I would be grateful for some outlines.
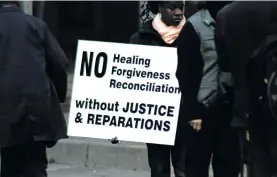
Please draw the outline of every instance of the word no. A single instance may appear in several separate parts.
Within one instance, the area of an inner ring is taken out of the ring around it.
[[[101,78],[105,75],[107,68],[108,57],[106,53],[105,52],[101,52],[97,54],[96,57],[94,68],[94,74],[97,78]],[[90,52],[88,58],[88,53],[87,51],[83,51],[81,65],[80,76],[84,76],[84,72],[86,72],[85,76],[91,76],[92,72],[93,62],[94,56],[94,52]],[[101,58],[103,61],[103,63],[101,72],[99,72],[99,66]]]

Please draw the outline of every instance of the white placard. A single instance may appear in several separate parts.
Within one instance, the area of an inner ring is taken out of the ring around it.
[[[175,76],[177,61],[177,48],[113,43],[78,40],[78,44],[72,93],[69,120],[68,135],[73,136],[106,139],[110,139],[116,137],[120,140],[149,143],[170,145],[174,145],[181,95],[179,89],[178,82]]]

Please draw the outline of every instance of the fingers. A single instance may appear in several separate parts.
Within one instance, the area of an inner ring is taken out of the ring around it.
[[[197,122],[193,124],[193,126],[194,130],[199,131],[201,130],[201,123],[199,122]]]
[[[249,131],[246,131],[246,140],[249,141],[250,141],[250,135]]]
[[[202,129],[202,120],[200,119],[196,119],[198,120],[194,120],[190,122],[190,124],[194,130],[199,131]]]
[[[264,81],[265,84],[268,84],[268,79],[265,78]]]

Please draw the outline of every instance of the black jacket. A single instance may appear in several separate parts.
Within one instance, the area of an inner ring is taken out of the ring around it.
[[[142,24],[138,32],[135,33],[131,36],[130,41],[131,44],[150,45],[153,46],[174,47],[177,47],[178,39],[175,40],[172,44],[168,44],[164,42],[160,35],[152,26],[152,21],[154,20],[150,20],[143,24]],[[179,117],[183,117],[183,104],[180,104],[180,106]],[[183,119],[179,119],[178,126],[182,124]]]
[[[186,105],[186,121],[190,121],[190,120],[202,118],[206,117],[206,109],[203,104],[198,102],[197,97],[202,79],[203,75],[203,71],[204,63],[200,49],[200,41],[199,36],[190,22],[188,21],[184,26],[179,36],[179,42],[177,50],[178,56],[178,65],[177,67],[176,76],[178,79],[184,102],[184,105]]]
[[[256,141],[266,142],[263,148],[268,148],[266,153],[270,153],[271,159],[271,164],[276,175],[277,169],[277,123],[264,108],[259,98],[252,94],[256,87],[261,87],[258,85],[252,86],[254,85],[249,84],[251,79],[258,79],[261,74],[258,70],[248,70],[253,67],[259,68],[263,67],[261,63],[256,64],[252,57],[254,52],[262,43],[269,31],[271,27],[277,26],[277,2],[271,1],[255,1],[251,2],[241,1],[236,1],[227,6],[218,13],[216,31],[216,45],[219,56],[219,63],[222,69],[226,71],[230,71],[233,75],[234,79],[234,89],[235,95],[234,112],[236,120],[239,120],[244,123],[249,119],[250,125],[250,131],[253,131],[253,143],[255,134]],[[266,164],[269,163],[265,161],[262,163]],[[247,113],[251,112],[249,117]]]
[[[199,36],[195,30],[192,24],[188,21],[184,26],[179,36],[178,49],[177,47],[178,57],[178,64],[176,74],[176,76],[178,79],[181,91],[183,96],[184,104],[186,107],[187,121],[200,118],[202,119],[206,117],[208,111],[203,104],[198,102],[197,97],[200,87],[203,75],[203,71],[204,63],[200,49],[201,42]],[[210,1],[212,2],[208,2],[208,9],[213,18],[217,14],[218,10],[230,2],[222,2],[218,4],[218,2],[214,2]]]
[[[1,85],[0,90],[0,147],[11,146],[32,139],[39,141],[56,141],[67,136],[66,122],[60,106],[60,101],[65,101],[67,89],[67,75],[66,68],[68,61],[65,55],[57,42],[51,34],[44,22],[37,18],[24,13],[17,7],[6,7],[0,9],[0,81]]]
[[[275,2],[260,1],[252,2],[245,2],[233,2],[220,11],[217,17],[217,24],[215,33],[216,45],[218,52],[219,60],[219,64],[223,71],[231,72],[234,78],[235,101],[234,108],[234,113],[236,118],[241,118],[246,117],[247,107],[247,100],[243,99],[247,94],[246,88],[247,78],[247,66],[253,52],[257,49],[264,39],[267,33],[269,24],[277,23],[277,19],[276,11],[277,3]],[[255,73],[250,74],[255,78]]]

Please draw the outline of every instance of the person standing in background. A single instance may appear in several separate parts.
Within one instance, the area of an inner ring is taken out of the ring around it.
[[[236,1],[221,9],[217,16],[217,23],[215,32],[216,46],[218,53],[218,59],[220,67],[226,72],[231,72],[234,79],[234,113],[233,126],[243,129],[244,136],[246,131],[250,131],[245,135],[249,135],[248,140],[249,142],[247,164],[249,168],[249,177],[269,177],[276,176],[277,172],[277,121],[271,113],[268,103],[272,95],[268,95],[271,83],[271,68],[276,72],[277,26],[277,2],[271,1],[256,1],[250,2]]]
[[[217,61],[217,54],[214,41],[215,16],[221,7],[215,2],[198,1],[198,8],[200,10],[190,17],[179,35],[177,53],[178,51],[178,65],[176,74],[183,98],[185,125],[185,132],[184,137],[186,153],[185,160],[186,177],[208,177],[210,164],[212,162],[213,171],[215,177],[238,177],[240,168],[240,155],[238,138],[235,130],[230,127],[232,116],[232,91],[227,88],[232,84],[231,76],[227,73],[221,73]]]
[[[67,138],[67,125],[62,111],[60,106],[60,102],[64,102],[66,98],[67,86],[67,70],[68,60],[55,38],[52,36],[45,23],[41,20],[25,13],[19,7],[19,3],[15,1],[0,1],[0,81],[1,85],[0,90],[0,137],[1,159],[1,177],[47,177],[46,171],[48,163],[46,149],[54,146],[60,139]]]
[[[177,38],[178,38],[179,33],[186,21],[184,14],[184,1],[148,1],[148,7],[151,12],[156,15],[153,19],[146,22],[140,27],[139,31],[135,33],[131,36],[130,43],[135,44],[148,45],[168,47],[176,47],[178,42]],[[180,128],[178,128],[176,136],[175,144],[174,146],[170,146],[154,144],[147,144],[149,165],[151,169],[151,177],[171,177],[170,168],[170,161],[172,158],[173,168],[174,166],[175,177],[185,177],[184,161],[185,151],[183,143],[183,135]],[[182,119],[182,105],[180,111],[179,120]],[[177,124],[180,125],[180,120]]]

